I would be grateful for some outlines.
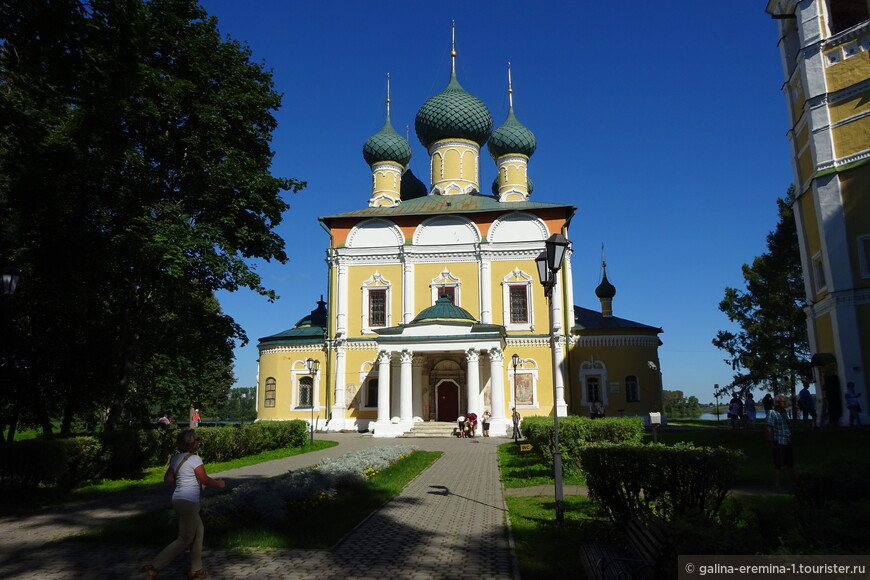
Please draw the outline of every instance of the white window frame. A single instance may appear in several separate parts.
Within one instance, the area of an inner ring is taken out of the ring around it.
[[[818,252],[811,257],[814,292],[817,294],[821,293],[827,290],[827,279],[825,271],[824,263],[821,252]]]
[[[453,288],[454,296],[453,298],[455,306],[461,307],[461,280],[450,273],[446,268],[440,275],[432,279],[430,286],[431,292],[431,302],[433,306],[439,298],[440,289],[447,287]]]
[[[366,334],[370,334],[374,332],[373,328],[383,328],[392,326],[392,319],[391,304],[392,300],[391,283],[385,279],[376,271],[372,276],[362,284],[361,290],[362,294],[361,317],[361,333]],[[371,326],[369,318],[369,292],[372,290],[386,290],[385,303],[385,326]]]
[[[503,323],[507,331],[534,331],[534,319],[533,296],[532,292],[533,284],[533,280],[532,276],[522,271],[517,267],[511,273],[504,277],[501,283],[502,287],[503,317]],[[528,321],[524,323],[511,323],[510,308],[510,286],[525,286],[526,294],[528,317]]]
[[[312,380],[312,404],[314,411],[320,410],[319,397],[319,386],[320,372],[312,374],[308,370],[304,360],[295,363],[291,372],[292,390],[292,397],[290,411],[311,411],[312,407],[306,406],[300,406],[300,380],[305,377],[310,377]]]
[[[606,365],[601,360],[593,360],[581,361],[579,373],[581,396],[581,404],[587,406],[592,404],[588,397],[588,390],[587,379],[591,377],[597,378],[599,382],[599,395],[602,403],[605,407],[609,404],[607,388],[608,380],[608,374]]]

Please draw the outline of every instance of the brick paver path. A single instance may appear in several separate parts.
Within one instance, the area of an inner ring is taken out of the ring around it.
[[[234,552],[205,551],[204,562],[213,579],[433,579],[518,579],[498,472],[496,446],[506,440],[494,438],[460,439],[375,439],[354,434],[323,435],[341,443],[335,448],[219,474],[235,482],[274,475],[314,463],[328,455],[337,456],[366,446],[411,443],[422,449],[444,451],[444,456],[407,486],[403,492],[357,527],[332,550],[289,550]],[[98,546],[63,539],[118,518],[168,505],[167,489],[62,509],[43,515],[0,519],[0,578],[43,579],[123,579],[143,577],[138,569],[157,553],[153,548]],[[180,558],[162,573],[161,578],[183,578],[187,563]]]

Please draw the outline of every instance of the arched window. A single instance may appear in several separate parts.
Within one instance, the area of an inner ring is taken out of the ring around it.
[[[370,379],[366,382],[366,387],[364,395],[364,407],[373,408],[377,408],[378,392],[378,378]]]
[[[639,389],[637,377],[633,375],[630,375],[625,378],[625,386],[626,398],[627,402],[636,402],[640,401]]]
[[[268,408],[275,407],[276,403],[276,381],[274,377],[270,377],[266,379],[265,386],[265,396],[264,407]]]
[[[586,400],[589,402],[598,402],[602,401],[601,397],[599,377],[588,377],[586,381],[587,395]]]
[[[313,405],[313,378],[310,376],[299,377],[297,399],[297,408],[311,408]]]

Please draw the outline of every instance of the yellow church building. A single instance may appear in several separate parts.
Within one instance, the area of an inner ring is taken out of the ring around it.
[[[446,88],[426,101],[416,113],[415,132],[430,158],[430,177],[428,187],[407,168],[412,147],[391,125],[388,96],[385,126],[363,144],[363,157],[372,170],[372,188],[366,205],[357,210],[318,218],[329,233],[327,298],[291,329],[260,339],[257,403],[258,420],[315,420],[318,429],[370,431],[377,437],[399,437],[423,422],[455,422],[458,415],[491,413],[491,435],[510,435],[511,409],[516,408],[522,416],[586,414],[600,403],[608,416],[643,416],[661,409],[660,328],[613,316],[614,286],[608,281],[603,263],[601,284],[594,290],[600,304],[596,310],[575,306],[570,248],[548,300],[541,285],[536,262],[551,234],[568,235],[577,207],[533,200],[529,164],[537,146],[534,134],[517,120],[510,92],[506,119],[496,130],[486,104],[463,89],[455,74],[455,62]],[[482,148],[487,148],[499,171],[488,195],[478,182]]]
[[[791,148],[797,196],[793,206],[798,232],[807,304],[808,333],[817,390],[826,412],[825,421],[847,423],[848,414],[845,404],[845,389],[851,381],[866,413],[870,362],[870,3],[864,0],[769,0],[766,11],[778,22],[779,46],[784,76],[783,90],[790,122],[787,135]]]

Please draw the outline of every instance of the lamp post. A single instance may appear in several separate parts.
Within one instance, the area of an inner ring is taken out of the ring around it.
[[[308,357],[306,364],[308,371],[311,376],[310,395],[311,415],[310,438],[311,445],[313,445],[314,439],[314,385],[315,377],[319,369],[320,361]]]
[[[515,443],[518,443],[519,434],[518,423],[514,416],[518,402],[517,379],[517,375],[516,371],[519,364],[522,362],[518,354],[513,354],[511,358],[513,369],[513,394],[512,417],[513,433],[512,435]]]
[[[714,384],[714,395],[716,403],[716,408],[717,424],[720,420],[720,412],[718,400],[719,400],[719,386],[718,384]]]
[[[550,236],[545,242],[545,250],[536,259],[536,263],[542,285],[550,307],[550,315],[552,318],[552,292],[557,280],[557,274],[561,268],[568,247],[570,243],[562,234],[557,233]],[[553,450],[556,518],[558,523],[562,527],[564,520],[562,470],[561,452],[559,441],[559,434],[556,381],[554,377],[553,384],[553,403],[554,417]],[[559,372],[554,365],[553,372]]]

